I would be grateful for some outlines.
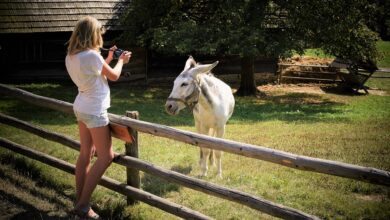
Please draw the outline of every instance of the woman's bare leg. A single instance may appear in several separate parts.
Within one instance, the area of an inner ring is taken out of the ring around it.
[[[76,205],[79,200],[80,199],[83,188],[85,181],[85,179],[89,172],[90,166],[91,156],[93,155],[94,149],[93,143],[92,141],[92,137],[89,130],[83,122],[78,122],[80,139],[80,152],[76,165],[75,175],[76,187]]]
[[[111,136],[110,131],[108,125],[101,127],[93,128],[89,129],[95,147],[98,155],[98,157],[96,161],[90,169],[86,177],[80,198],[76,206],[77,207],[84,207],[88,205],[90,201],[91,196],[102,176],[108,167],[111,163],[114,157],[114,153],[112,149],[111,140]]]

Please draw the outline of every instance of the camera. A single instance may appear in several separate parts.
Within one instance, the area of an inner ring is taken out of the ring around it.
[[[113,59],[118,59],[124,51],[125,50],[121,49],[117,48],[119,49],[114,50],[113,55]],[[102,48],[99,49],[102,51],[110,51],[110,49]]]
[[[125,50],[120,49],[116,49],[113,54],[113,58],[116,59],[118,59],[124,51]]]

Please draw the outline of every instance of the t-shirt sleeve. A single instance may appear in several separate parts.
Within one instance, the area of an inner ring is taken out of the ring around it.
[[[103,57],[98,53],[96,52],[92,52],[88,54],[82,62],[81,64],[81,68],[84,73],[88,75],[101,75],[102,70],[104,61]]]

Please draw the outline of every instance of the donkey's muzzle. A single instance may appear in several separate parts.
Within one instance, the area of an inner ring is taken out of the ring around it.
[[[175,101],[172,101],[168,100],[165,105],[165,109],[168,114],[172,115],[176,115],[179,111],[179,107]]]

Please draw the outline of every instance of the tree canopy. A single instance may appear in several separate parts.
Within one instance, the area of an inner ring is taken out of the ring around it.
[[[289,3],[286,1],[282,4],[288,12],[289,16],[288,20],[295,33],[301,36],[301,39],[309,46],[321,48],[327,53],[342,59],[349,60],[353,62],[364,62],[375,63],[378,57],[378,53],[376,47],[376,42],[378,39],[378,35],[367,27],[367,21],[375,16],[376,5],[367,0],[340,0],[332,1],[328,0],[320,1],[300,1],[296,4]]]
[[[145,46],[166,53],[170,53],[186,54],[194,52],[200,54],[236,54],[242,56],[249,56],[268,55],[277,56],[284,51],[285,46],[281,45],[288,40],[289,36],[286,32],[279,28],[271,28],[266,21],[269,17],[272,9],[272,6],[269,1],[251,1],[243,0],[213,1],[194,1],[164,0],[160,1],[142,0],[136,0],[132,2],[125,21],[131,28],[126,34],[126,37],[136,41],[140,45]]]
[[[304,49],[311,47],[321,48],[327,53],[343,59],[347,59],[353,62],[368,61],[375,62],[378,56],[375,44],[378,35],[365,25],[377,6],[369,0],[269,0],[265,1],[247,0],[187,0],[163,0],[159,1],[147,0],[132,0],[128,10],[122,20],[129,28],[122,36],[138,45],[168,54],[186,54],[235,55],[242,57],[244,65],[253,65],[253,57],[284,57],[289,56],[294,52],[303,53]],[[246,68],[242,65],[243,69],[241,80],[253,80],[253,68]],[[240,86],[250,87],[246,93],[252,94],[256,91],[254,83],[247,83]]]

